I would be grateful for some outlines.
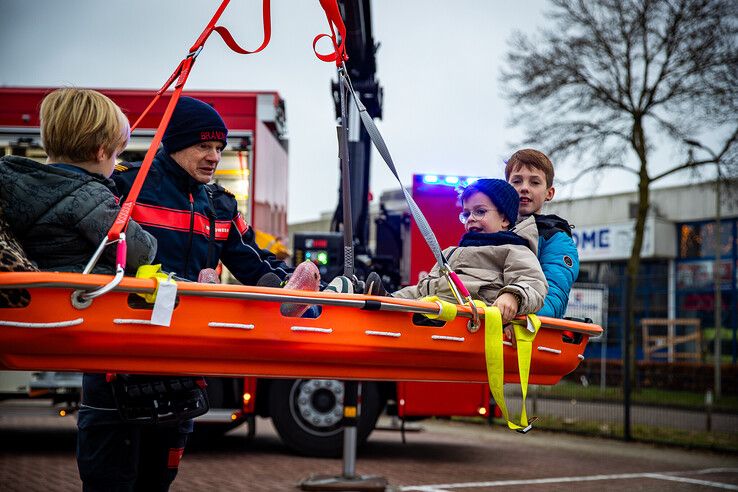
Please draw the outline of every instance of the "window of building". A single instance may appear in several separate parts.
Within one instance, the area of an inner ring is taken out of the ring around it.
[[[715,292],[714,277],[715,261],[716,223],[713,221],[678,224],[678,257],[675,262],[676,306],[676,316],[683,318],[700,318],[703,331],[707,332],[715,326]],[[723,347],[725,355],[730,354],[734,363],[738,360],[738,342],[736,338],[738,331],[738,237],[738,221],[732,217],[721,221],[719,240],[720,252],[720,260],[719,272],[721,296],[721,326],[731,334],[733,339],[724,343]]]
[[[706,223],[698,223],[682,224],[679,228],[679,258],[687,258],[715,257],[716,226],[715,222],[708,222]],[[721,257],[726,256],[732,256],[733,244],[735,242],[734,233],[735,220],[722,220],[720,230],[720,247]]]
[[[676,266],[676,284],[678,289],[693,290],[714,289],[714,270],[715,264],[714,260],[699,260],[701,261],[679,262]],[[720,266],[720,277],[723,288],[729,288],[733,282],[733,275],[734,265],[732,260],[722,260]]]

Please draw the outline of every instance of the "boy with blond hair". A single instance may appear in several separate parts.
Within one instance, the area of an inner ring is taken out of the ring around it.
[[[110,178],[117,156],[127,145],[129,138],[129,122],[114,101],[96,91],[72,88],[54,90],[44,98],[40,110],[41,134],[43,145],[48,157],[45,165],[22,156],[3,156],[0,160],[0,205],[11,232],[19,241],[26,254],[41,270],[64,271],[82,271],[103,239],[118,214],[119,208],[114,192],[115,186]],[[132,220],[127,229],[127,266],[133,271],[152,260],[156,250],[156,240]],[[114,272],[115,248],[107,247],[98,264],[95,273],[110,273]]]
[[[537,315],[562,318],[567,307],[570,290],[578,275],[579,261],[576,246],[572,238],[571,227],[567,221],[555,215],[542,215],[541,211],[545,203],[552,200],[555,194],[553,164],[545,154],[535,149],[523,149],[514,153],[506,163],[505,178],[516,190],[520,196],[519,213],[519,223],[530,216],[534,217],[539,233],[538,257],[549,287],[543,306]]]

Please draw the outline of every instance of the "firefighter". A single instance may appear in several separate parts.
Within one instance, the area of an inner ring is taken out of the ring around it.
[[[273,273],[284,281],[291,269],[268,252],[260,249],[255,242],[255,234],[237,210],[237,203],[233,195],[217,184],[210,184],[226,144],[227,128],[217,111],[205,102],[189,97],[182,97],[178,102],[139,196],[131,217],[158,240],[159,247],[154,263],[160,263],[164,271],[175,273],[177,277],[193,281],[205,280],[221,260],[239,281],[245,284],[255,284],[264,274]],[[85,490],[167,490],[176,476],[180,460],[193,425],[192,418],[181,418],[173,424],[139,424],[123,421],[119,393],[124,389],[107,381],[105,375],[86,374],[83,383],[83,403],[79,418],[78,463]],[[122,198],[128,193],[142,163],[118,165],[113,178]]]

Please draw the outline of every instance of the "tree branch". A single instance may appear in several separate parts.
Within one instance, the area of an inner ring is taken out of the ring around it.
[[[651,181],[653,182],[670,175],[688,169],[694,169],[709,164],[718,164],[728,152],[735,143],[738,142],[738,127],[736,127],[732,134],[725,142],[721,150],[718,154],[714,154],[710,157],[712,158],[695,161],[691,159],[684,163],[660,174],[652,178]]]
[[[563,185],[573,184],[580,180],[583,177],[588,174],[599,171],[602,171],[606,169],[612,169],[624,171],[629,172],[637,176],[639,175],[638,171],[628,167],[626,165],[615,163],[602,163],[584,169],[578,173],[575,177],[569,180],[563,180],[559,182]]]

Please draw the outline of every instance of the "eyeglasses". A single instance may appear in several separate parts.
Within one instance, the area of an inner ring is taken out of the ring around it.
[[[476,220],[482,220],[485,216],[490,210],[484,209],[485,208],[480,208],[474,210],[470,212],[468,211],[464,211],[459,214],[459,219],[462,224],[466,224],[471,216]]]

